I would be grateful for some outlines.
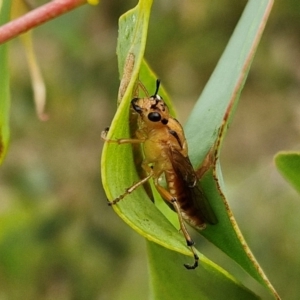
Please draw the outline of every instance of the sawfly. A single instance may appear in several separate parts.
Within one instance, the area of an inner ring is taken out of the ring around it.
[[[101,136],[103,140],[109,143],[126,144],[141,144],[143,152],[142,168],[145,172],[146,176],[130,187],[126,189],[125,193],[111,201],[108,205],[114,205],[131,193],[140,186],[146,183],[152,178],[155,187],[164,200],[178,215],[181,230],[194,257],[194,262],[192,265],[184,264],[187,269],[195,269],[198,265],[199,258],[194,247],[194,242],[191,238],[184,222],[185,221],[193,227],[200,229],[204,229],[207,224],[217,224],[217,219],[198,182],[197,176],[188,156],[188,147],[182,126],[175,118],[170,115],[168,107],[158,93],[160,82],[161,81],[157,80],[155,94],[149,97],[139,98],[134,98],[131,102],[131,106],[133,110],[137,115],[137,129],[134,137],[130,138],[112,139],[107,138],[108,128],[102,132]],[[163,186],[160,181],[163,176],[167,186]]]

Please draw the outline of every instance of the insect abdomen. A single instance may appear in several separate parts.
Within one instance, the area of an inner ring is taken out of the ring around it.
[[[168,189],[170,193],[176,200],[179,206],[183,217],[188,223],[197,228],[204,229],[206,225],[204,220],[201,215],[201,211],[197,208],[193,199],[193,195],[192,191],[193,187],[189,187],[182,179],[177,176],[175,172],[170,171],[166,173],[166,178],[168,186]]]

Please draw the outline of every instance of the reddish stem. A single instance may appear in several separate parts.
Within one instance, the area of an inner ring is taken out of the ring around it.
[[[22,16],[0,27],[0,44],[9,40],[43,23],[52,19],[73,9],[77,7],[86,3],[86,0],[54,0],[50,2],[33,10]]]

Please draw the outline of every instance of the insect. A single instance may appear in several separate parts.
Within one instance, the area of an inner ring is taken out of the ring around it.
[[[183,129],[179,122],[170,115],[168,107],[158,93],[160,82],[161,81],[157,80],[155,93],[151,97],[139,98],[134,98],[131,102],[131,106],[137,115],[137,129],[133,138],[110,139],[106,138],[108,130],[103,131],[101,135],[103,140],[110,143],[124,144],[128,143],[133,144],[142,144],[143,154],[142,168],[145,172],[146,176],[130,187],[126,189],[125,193],[111,201],[108,205],[114,205],[131,193],[140,186],[146,183],[152,178],[154,182],[155,187],[164,200],[178,215],[181,230],[194,257],[194,262],[192,265],[184,264],[187,269],[195,269],[198,265],[199,258],[196,252],[193,241],[188,232],[184,221],[197,228],[204,229],[207,224],[217,224],[217,219],[204,194],[200,187],[197,183],[198,179],[188,156],[188,148]],[[160,178],[165,176],[166,187],[160,184]]]

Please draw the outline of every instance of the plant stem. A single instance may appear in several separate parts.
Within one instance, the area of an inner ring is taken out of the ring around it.
[[[51,2],[41,6],[14,20],[0,27],[0,44],[5,42],[41,24],[50,20],[71,10],[77,7],[86,3],[86,0],[53,0]]]

